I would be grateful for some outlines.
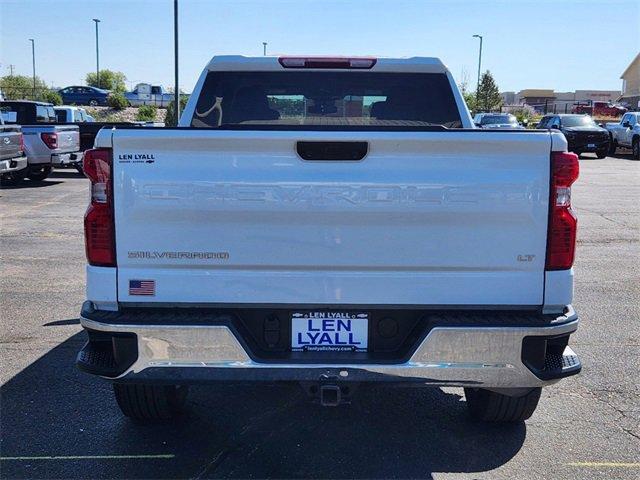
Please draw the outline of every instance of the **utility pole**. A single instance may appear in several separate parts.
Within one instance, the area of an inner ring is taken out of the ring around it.
[[[180,117],[180,102],[179,79],[178,52],[178,0],[174,0],[174,77],[175,75],[174,84],[174,101],[175,111],[176,125],[179,121]]]
[[[9,66],[10,72],[10,76],[13,76],[14,70],[15,65],[11,64]]]
[[[476,101],[476,109],[478,108],[479,98],[479,88],[480,84],[481,68],[482,50],[483,40],[483,36],[474,33],[473,38],[479,38],[480,42],[479,47],[478,72],[477,78]]]
[[[97,87],[100,88],[99,59],[99,46],[98,27],[98,23],[100,23],[100,20],[96,18],[92,19],[95,23],[95,27],[96,47],[96,77]]]
[[[34,39],[28,39],[31,43],[32,49],[32,61],[33,81],[33,97],[35,100],[36,92],[36,79],[35,58],[35,44]]]
[[[262,42],[263,46],[263,56],[266,56],[267,42]]]

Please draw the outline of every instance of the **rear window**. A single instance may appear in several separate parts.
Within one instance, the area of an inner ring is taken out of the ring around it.
[[[517,120],[515,116],[510,114],[508,115],[486,115],[481,118],[481,125],[496,124],[517,124]]]
[[[54,108],[51,106],[46,106],[36,105],[36,122],[41,123],[56,123],[56,116]]]
[[[63,110],[55,109],[56,119],[57,122],[60,123],[66,123],[67,115],[65,110]]]
[[[203,87],[191,123],[192,127],[227,129],[324,130],[429,130],[437,127],[458,128],[462,126],[459,112],[446,74],[312,71],[314,72],[209,72]]]

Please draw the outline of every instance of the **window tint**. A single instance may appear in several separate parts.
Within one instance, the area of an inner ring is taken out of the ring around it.
[[[576,127],[581,126],[596,127],[595,123],[591,117],[587,115],[573,115],[569,116],[562,117],[562,122],[563,126],[568,127]]]
[[[45,123],[56,122],[56,116],[54,108],[52,106],[48,106],[36,105],[36,122],[41,123]]]
[[[504,115],[486,115],[482,117],[481,122],[482,125],[493,124],[517,124],[517,120],[515,116],[510,114]]]
[[[160,94],[161,92],[160,93],[160,88],[156,86],[151,88],[151,93],[154,94]]]
[[[428,130],[434,126],[461,128],[460,116],[446,75],[440,74],[306,71],[284,72],[209,72],[197,104],[191,125],[197,127],[241,129],[258,129],[367,130]]]
[[[56,121],[59,123],[65,123],[66,121],[66,111],[62,110],[57,110],[55,111],[56,115]]]
[[[84,116],[82,111],[80,110],[75,110],[73,114],[74,120],[76,122],[83,122],[84,120]]]

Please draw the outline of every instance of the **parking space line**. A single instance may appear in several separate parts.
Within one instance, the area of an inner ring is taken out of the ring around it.
[[[640,468],[640,463],[632,462],[624,463],[626,462],[572,462],[567,464],[570,466],[581,467],[595,467],[593,468],[602,467],[627,468]]]
[[[141,455],[91,455],[53,456],[24,456],[0,457],[0,461],[8,461],[13,460],[17,461],[34,460],[82,460],[105,459],[171,459],[175,458],[175,454],[165,454],[147,455],[143,454]]]

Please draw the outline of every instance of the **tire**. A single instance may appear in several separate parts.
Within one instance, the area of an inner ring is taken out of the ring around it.
[[[154,423],[165,422],[177,418],[184,410],[188,392],[188,386],[113,383],[113,387],[116,400],[119,407],[124,415],[139,423]]]
[[[27,168],[24,169],[10,172],[0,175],[0,186],[14,186],[21,182],[25,177],[27,173]]]
[[[602,149],[597,151],[596,154],[597,158],[599,159],[603,159],[607,156],[609,149],[608,145],[607,148]]]
[[[79,174],[84,175],[83,165],[77,165],[73,168],[75,168]]]
[[[472,418],[487,422],[521,422],[531,417],[537,406],[541,393],[541,388],[534,388],[524,396],[514,397],[482,389],[469,388],[465,388],[466,403]]]
[[[640,138],[637,137],[632,140],[632,158],[638,160],[640,160]]]
[[[50,174],[52,170],[52,166],[48,165],[44,166],[35,166],[29,167],[26,177],[33,181],[41,181],[47,178]]]
[[[615,155],[617,148],[617,141],[612,138],[614,137],[610,136],[609,151],[609,155]]]

